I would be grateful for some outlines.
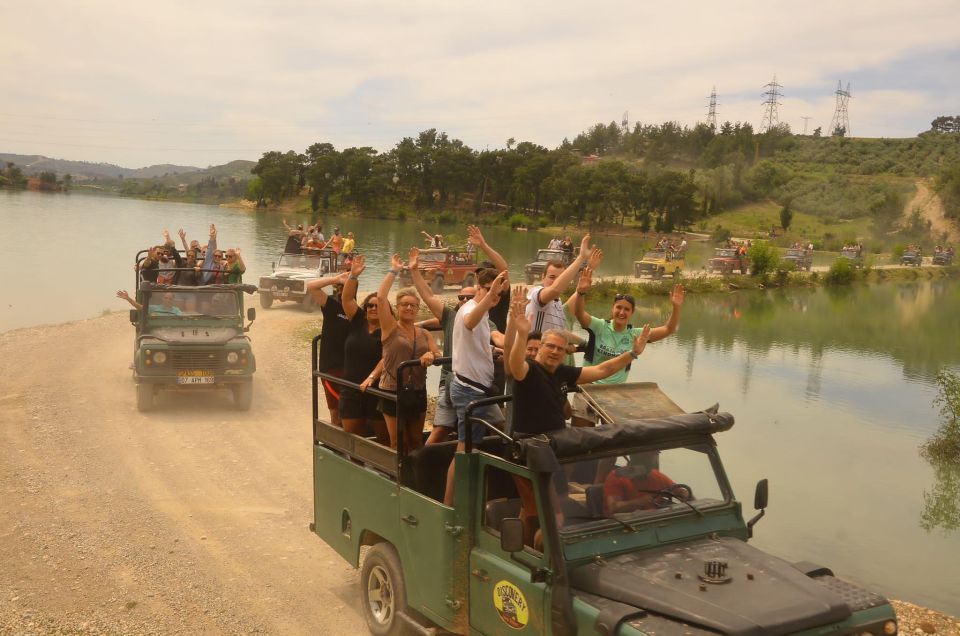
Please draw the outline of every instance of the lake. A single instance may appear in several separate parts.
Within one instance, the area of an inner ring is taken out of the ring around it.
[[[737,418],[735,427],[716,437],[733,485],[748,513],[756,480],[770,479],[770,509],[756,528],[755,544],[789,560],[811,560],[888,595],[960,615],[960,537],[957,529],[960,470],[930,466],[916,449],[937,427],[935,375],[940,368],[960,366],[960,283],[940,280],[898,284],[691,296],[686,303],[678,335],[650,346],[632,368],[630,380],[654,380],[685,410],[698,410],[717,402]],[[135,252],[161,240],[161,230],[184,228],[189,237],[205,241],[209,222],[217,223],[221,247],[241,246],[251,283],[269,270],[286,240],[281,216],[275,213],[92,196],[0,191],[0,231],[5,243],[0,262],[5,289],[0,331],[97,316],[103,310],[126,311],[127,304],[113,296],[118,288],[132,289]],[[323,218],[327,233],[336,225],[357,235],[359,249],[369,256],[368,282],[378,280],[394,251],[404,253],[413,244],[423,245],[418,231],[466,234],[462,227],[334,217]],[[492,227],[483,233],[508,260],[515,280],[547,235]],[[606,255],[601,275],[627,274],[641,249],[634,238],[602,236],[596,240]],[[663,321],[669,308],[666,299],[643,300],[634,323]],[[700,267],[710,250],[695,245],[690,261],[693,268]],[[610,309],[602,304],[590,309],[603,318]],[[288,222],[310,223],[310,217],[290,217]]]

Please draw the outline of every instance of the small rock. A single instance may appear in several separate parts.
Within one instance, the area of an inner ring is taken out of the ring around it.
[[[929,621],[923,621],[918,625],[922,631],[927,634],[935,634],[937,631],[936,627]]]

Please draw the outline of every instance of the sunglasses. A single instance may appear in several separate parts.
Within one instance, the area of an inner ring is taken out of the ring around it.
[[[628,302],[635,307],[635,300],[633,296],[629,294],[617,294],[614,298],[615,303],[617,301],[624,300]]]
[[[364,308],[366,309],[373,308],[377,308],[379,303],[373,302],[372,303],[368,303],[364,304]]]
[[[457,297],[458,301],[462,301],[461,302],[473,299],[475,297],[472,295],[458,295]]]
[[[420,303],[416,302],[400,302],[402,303],[398,303],[398,307],[407,308],[418,308]]]
[[[214,257],[217,258],[221,258],[223,257],[222,253],[214,253]]]

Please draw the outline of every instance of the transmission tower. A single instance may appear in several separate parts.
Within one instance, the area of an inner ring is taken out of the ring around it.
[[[717,129],[717,114],[716,110],[717,104],[717,98],[716,89],[714,85],[711,93],[706,124],[710,127],[715,130]]]
[[[838,80],[838,89],[835,91],[836,99],[835,111],[832,118],[830,127],[831,135],[841,137],[850,135],[850,128],[848,112],[848,102],[851,97],[850,90],[850,83],[848,82],[846,90],[842,90],[842,82]]]
[[[629,111],[624,111],[622,118],[621,123],[622,132],[625,134],[629,132]]]
[[[763,103],[765,107],[764,115],[759,132],[764,133],[780,125],[777,108],[780,104],[779,98],[783,96],[780,92],[782,85],[778,84],[775,75],[773,80],[764,87],[768,90],[763,94],[766,98]]]
[[[812,120],[812,117],[808,116],[803,116],[800,118],[804,121],[803,136],[807,136],[808,127],[808,123],[811,118]]]

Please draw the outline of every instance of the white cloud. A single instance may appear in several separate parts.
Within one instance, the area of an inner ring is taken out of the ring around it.
[[[131,166],[168,162],[208,165],[239,157],[255,158],[268,149],[302,149],[321,138],[341,146],[362,144],[387,149],[402,136],[434,125],[476,147],[500,146],[509,135],[552,146],[597,121],[618,120],[625,109],[633,119],[650,123],[673,119],[689,124],[704,117],[710,88],[718,86],[721,119],[760,122],[763,85],[776,73],[785,94],[779,117],[799,129],[802,115],[812,116],[811,126],[829,124],[836,81],[865,76],[868,85],[854,84],[850,124],[857,135],[890,136],[916,134],[938,113],[958,111],[958,89],[903,77],[905,61],[941,67],[943,75],[957,77],[960,52],[955,36],[960,10],[955,1],[894,2],[739,2],[708,5],[688,0],[665,5],[630,2],[511,2],[460,3],[170,2],[164,3],[91,1],[80,4],[65,1],[8,7],[0,32],[0,71],[7,87],[0,95],[0,150],[119,162]]]

